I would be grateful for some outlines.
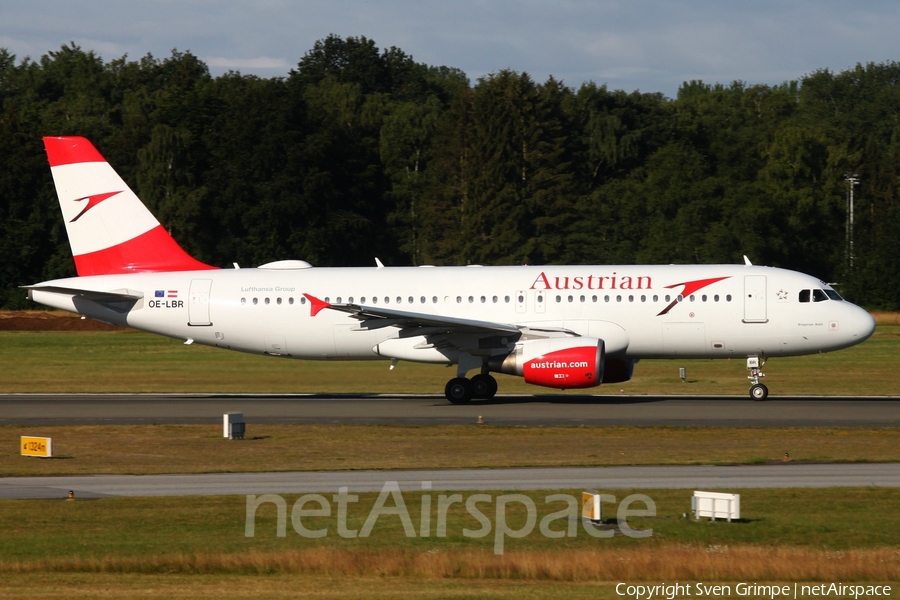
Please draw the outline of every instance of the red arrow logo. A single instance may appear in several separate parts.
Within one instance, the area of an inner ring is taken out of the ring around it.
[[[679,296],[683,298],[690,295],[703,288],[719,281],[730,278],[730,276],[722,277],[691,281],[665,286],[667,290],[683,285],[684,288]],[[679,298],[677,296],[667,307],[660,312],[657,316],[661,316],[668,313],[670,309],[680,302]]]
[[[76,202],[81,202],[87,200],[87,203],[83,210],[69,222],[71,223],[76,221],[89,210],[103,201],[117,194],[121,193],[121,190],[116,192],[104,193],[73,200]]]

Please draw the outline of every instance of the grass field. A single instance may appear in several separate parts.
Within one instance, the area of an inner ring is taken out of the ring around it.
[[[223,440],[220,425],[55,426],[51,427],[0,426],[0,476],[100,474],[127,474],[369,469],[488,468],[536,466],[582,466],[660,464],[755,464],[782,461],[785,451],[793,462],[894,462],[900,460],[900,432],[897,428],[637,427],[545,427],[344,425],[253,424],[246,440]],[[39,459],[20,456],[18,443],[21,434],[53,437],[55,459]]]
[[[0,393],[61,392],[360,393],[440,393],[454,371],[441,366],[403,363],[390,372],[386,361],[356,362],[298,361],[231,352],[197,345],[186,346],[177,340],[132,331],[90,332],[0,331]],[[773,358],[766,364],[767,383],[773,395],[811,394],[840,395],[900,395],[900,325],[881,325],[871,339],[858,346],[837,352],[803,357]],[[602,386],[589,391],[600,394],[746,394],[748,387],[744,360],[643,360],[636,366],[634,380],[621,384]],[[520,378],[500,375],[500,393],[552,393],[578,395],[585,391],[558,392],[525,384]],[[681,366],[688,368],[685,383],[678,378]]]
[[[433,524],[428,537],[407,537],[398,516],[381,515],[369,537],[346,539],[335,534],[336,516],[303,518],[308,529],[327,529],[329,535],[316,539],[299,536],[289,524],[286,537],[276,537],[276,510],[270,503],[257,509],[254,537],[245,537],[245,497],[111,498],[89,501],[0,501],[0,575],[31,574],[49,578],[82,573],[149,575],[159,574],[251,576],[280,575],[344,578],[351,589],[372,575],[399,580],[512,581],[606,583],[613,581],[778,581],[900,581],[900,515],[896,510],[900,491],[890,488],[846,488],[838,489],[741,490],[742,522],[696,522],[682,517],[690,508],[690,490],[640,490],[655,502],[656,517],[631,517],[627,524],[636,529],[653,529],[653,537],[637,539],[618,534],[608,539],[592,538],[579,528],[574,537],[547,538],[536,528],[522,539],[506,538],[504,555],[493,553],[494,530],[479,538],[463,535],[464,529],[478,530],[481,524],[458,502],[447,513],[446,536],[437,537]],[[347,528],[360,531],[378,494],[362,494],[348,509]],[[559,503],[544,503],[552,491],[526,493],[536,503],[539,520],[560,508]],[[511,529],[521,529],[525,522],[525,506],[512,503],[505,519]],[[422,493],[403,493],[404,503],[418,528]],[[431,495],[431,524],[436,523],[436,492]],[[621,490],[611,492],[619,502],[633,491]],[[555,531],[566,531],[564,518],[549,527]],[[490,503],[481,507],[494,523]],[[285,496],[289,508],[297,496]],[[577,496],[581,490],[561,490]]]

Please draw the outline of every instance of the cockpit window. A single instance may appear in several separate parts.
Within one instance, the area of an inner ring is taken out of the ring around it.
[[[832,300],[842,301],[843,299],[838,293],[838,292],[832,289],[827,289],[823,291],[825,292],[825,294]]]
[[[816,302],[827,301],[828,297],[823,290],[819,289],[813,289],[813,301]]]
[[[806,289],[807,290],[801,290],[798,295],[799,302],[807,303],[810,302],[810,290]]]

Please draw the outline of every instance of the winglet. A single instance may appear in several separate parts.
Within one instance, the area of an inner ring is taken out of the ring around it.
[[[311,307],[310,313],[311,317],[315,317],[321,310],[328,308],[332,305],[309,294],[304,293],[303,296],[309,300]]]

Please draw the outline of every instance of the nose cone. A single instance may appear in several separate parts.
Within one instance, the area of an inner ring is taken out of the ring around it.
[[[874,333],[876,325],[875,320],[869,312],[857,306],[848,303],[849,313],[846,323],[848,332],[852,337],[851,344],[861,343],[870,337]]]

